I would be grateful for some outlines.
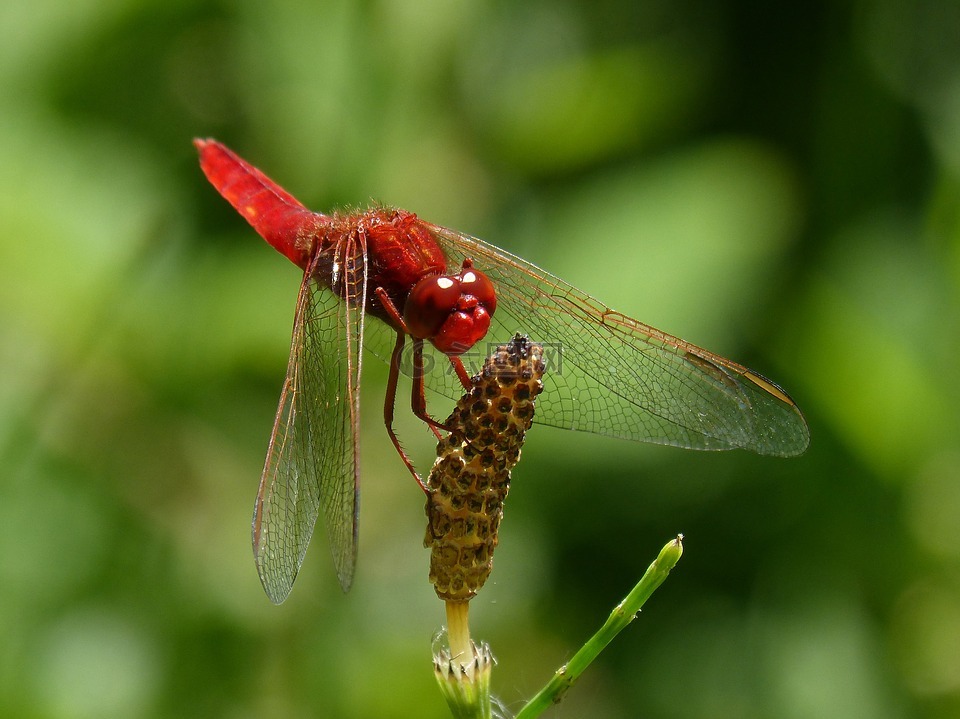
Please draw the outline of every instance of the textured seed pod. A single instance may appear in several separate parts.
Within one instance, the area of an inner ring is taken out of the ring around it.
[[[475,595],[489,576],[512,469],[519,459],[522,444],[533,419],[535,397],[542,392],[543,347],[518,334],[508,344],[500,346],[485,362],[483,369],[473,380],[473,387],[458,403],[445,424],[453,431],[438,443],[437,458],[428,480],[427,516],[428,524],[424,545],[431,549],[430,578],[439,597],[449,602],[466,602]]]

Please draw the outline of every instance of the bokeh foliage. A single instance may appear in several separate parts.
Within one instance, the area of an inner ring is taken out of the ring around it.
[[[960,715],[960,326],[960,7],[953,0],[763,3],[416,0],[313,2],[13,1],[0,9],[0,713],[12,717],[443,717],[429,665],[429,642],[443,615],[426,577],[422,500],[388,443],[380,418],[385,368],[371,359],[365,376],[364,481],[360,561],[354,591],[341,595],[320,535],[289,602],[276,609],[263,596],[250,558],[248,520],[285,363],[298,273],[251,232],[202,179],[189,138],[210,135],[226,141],[318,210],[382,200],[493,242],[538,263],[629,314],[746,363],[785,384],[806,411],[814,438],[809,453],[796,461],[654,448],[534,428],[517,469],[493,577],[474,604],[474,628],[500,658],[493,685],[508,706],[531,694],[596,626],[673,533],[686,533],[685,558],[634,625],[570,694],[556,716],[645,717],[954,717]],[[409,418],[400,430],[424,467],[433,455],[428,435]]]

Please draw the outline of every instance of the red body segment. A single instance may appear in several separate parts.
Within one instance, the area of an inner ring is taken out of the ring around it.
[[[223,145],[213,140],[195,139],[194,143],[199,153],[201,168],[212,185],[250,224],[267,242],[304,270],[311,258],[315,242],[325,226],[329,225],[329,218],[321,214],[312,212],[260,171],[245,161]]]

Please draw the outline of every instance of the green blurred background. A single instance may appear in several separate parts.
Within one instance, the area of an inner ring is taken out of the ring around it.
[[[805,457],[788,460],[643,446],[544,428],[531,432],[514,480],[492,580],[472,605],[473,629],[498,655],[494,691],[514,710],[593,632],[671,535],[685,532],[687,554],[641,616],[552,713],[558,717],[960,717],[960,327],[960,6],[953,0],[768,3],[418,0],[312,3],[13,0],[0,9],[0,711],[3,717],[447,717],[432,676],[429,643],[444,614],[427,580],[422,498],[394,453],[380,421],[385,367],[374,359],[365,368],[363,505],[358,575],[350,595],[340,593],[323,536],[318,535],[290,600],[274,608],[260,589],[249,547],[249,518],[286,361],[299,271],[263,243],[204,181],[189,139],[199,135],[224,140],[318,210],[381,199],[516,252],[633,316],[749,365],[785,385],[805,410],[814,439]],[[422,467],[433,457],[429,436],[405,413],[399,428]]]

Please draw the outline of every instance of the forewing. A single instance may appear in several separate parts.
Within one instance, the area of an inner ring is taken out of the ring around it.
[[[254,557],[266,593],[275,604],[284,601],[291,590],[322,508],[337,573],[344,592],[351,586],[356,558],[358,531],[359,467],[358,437],[361,355],[364,321],[364,304],[343,301],[337,291],[316,284],[313,271],[317,262],[330,263],[330,257],[320,257],[306,270],[298,298],[288,367],[255,506],[252,530]],[[364,253],[355,261],[351,246],[337,247],[333,267],[341,269],[334,275],[334,285],[351,297],[364,296],[367,273]]]
[[[560,279],[519,258],[472,237],[437,226],[430,226],[444,251],[451,272],[467,258],[491,278],[497,292],[497,309],[485,343],[503,343],[517,331],[544,345],[548,367],[535,421],[548,425],[629,439],[700,449],[745,448],[762,454],[788,456],[802,453],[809,443],[809,432],[803,416],[791,398],[775,384],[748,369],[614,311]],[[434,371],[427,376],[427,385],[454,397],[450,375]],[[473,348],[469,356],[481,360],[488,352],[487,346]]]

